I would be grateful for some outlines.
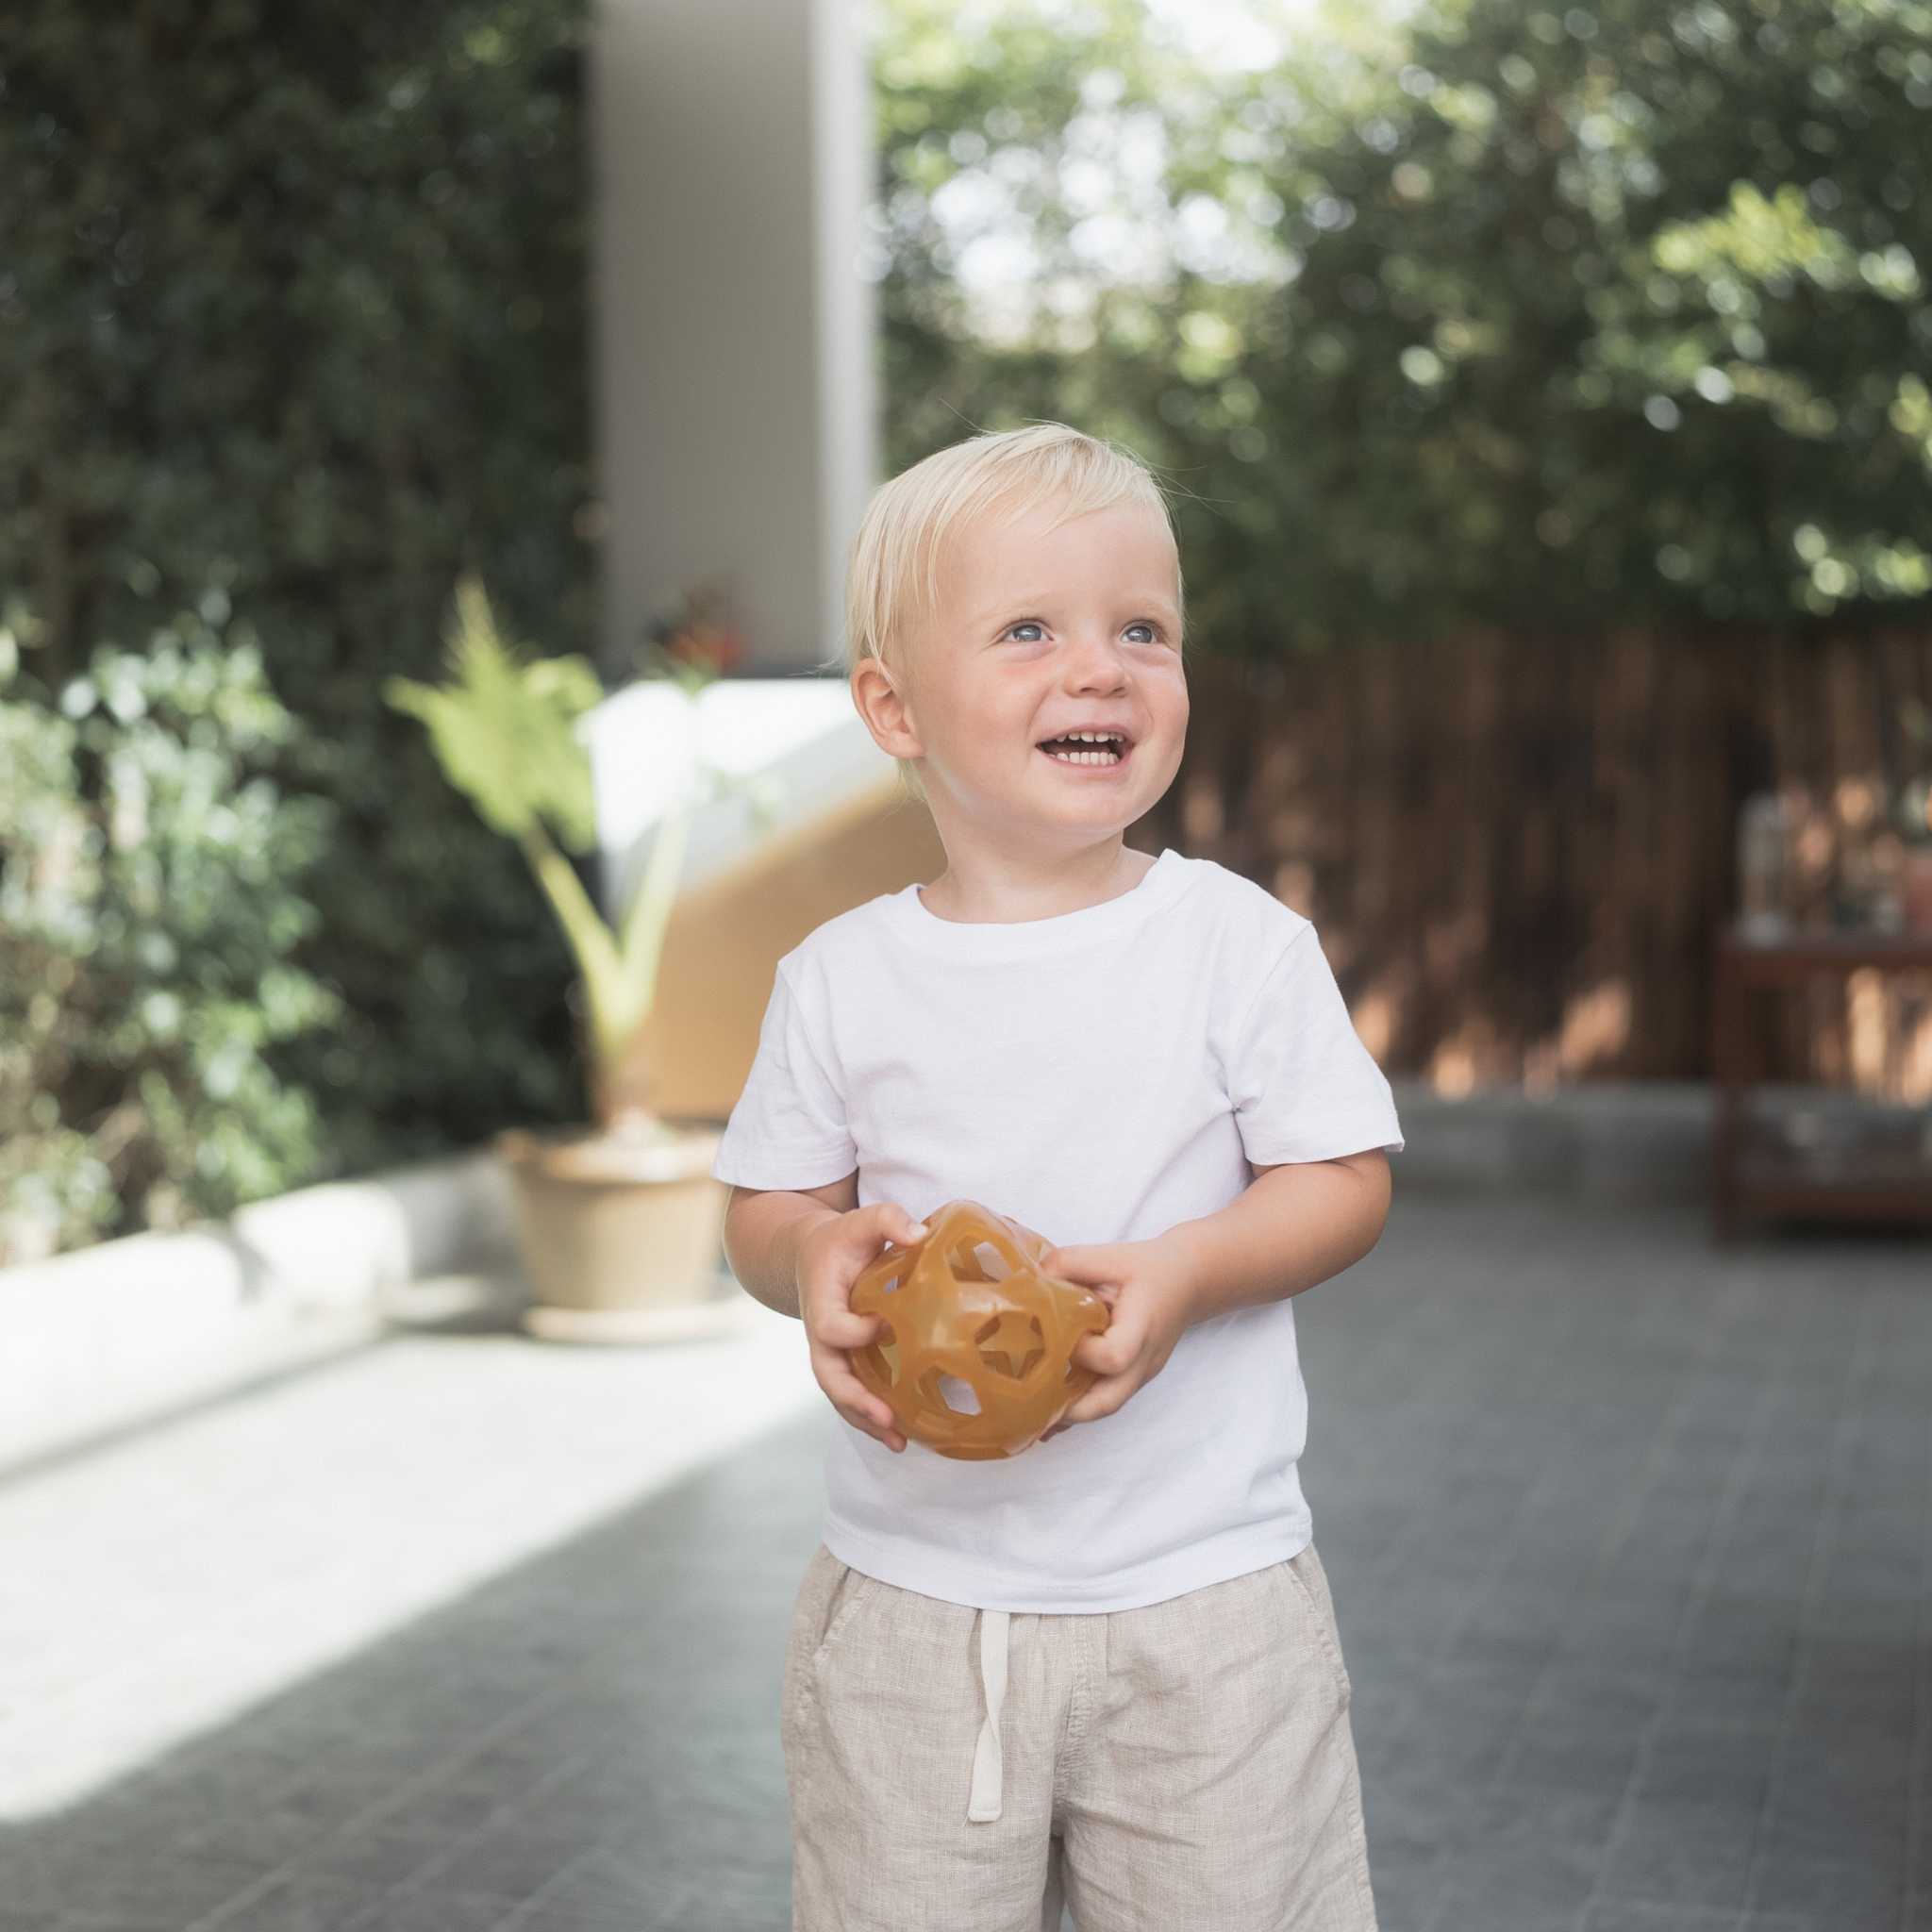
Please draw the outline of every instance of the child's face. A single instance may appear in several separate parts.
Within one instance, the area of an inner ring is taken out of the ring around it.
[[[1189,708],[1175,599],[1177,555],[1166,520],[1152,507],[1131,506],[1088,513],[1049,531],[1042,508],[1009,523],[983,520],[953,532],[939,570],[939,611],[907,653],[899,682],[904,703],[877,714],[898,727],[876,735],[892,756],[922,758],[921,779],[944,831],[969,822],[991,835],[1061,827],[1085,842],[1134,824],[1165,793],[1181,761]],[[1088,725],[1123,729],[1130,744],[1119,764],[1061,763],[1038,747],[1051,736]]]

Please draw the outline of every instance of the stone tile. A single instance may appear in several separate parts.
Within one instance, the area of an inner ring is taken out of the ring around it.
[[[1751,1914],[1743,1923],[1743,1932],[1895,1932],[1901,1922],[1895,1907],[1870,1912],[1829,1910],[1822,1914],[1778,1912]]]
[[[1424,1932],[1573,1932],[1576,1923],[1576,1908],[1544,1909],[1488,1888],[1471,1889],[1457,1885],[1438,1897],[1428,1917],[1418,1922]],[[1386,1920],[1381,1932],[1395,1932]]]
[[[345,1932],[380,1906],[391,1887],[376,1881],[351,1884],[302,1875],[283,1875],[273,1879],[235,1900],[225,1907],[196,1922],[192,1932]]]
[[[5,1908],[25,1919],[58,1916],[67,1906],[59,1883],[59,1874],[46,1849],[22,1833],[0,1833],[0,1871],[6,1874]]]
[[[1610,1845],[1601,1870],[1599,1896],[1603,1900],[1695,1906],[1740,1912],[1747,1903],[1752,1849],[1750,1829],[1720,1829],[1651,1821],[1627,1826]]]
[[[1669,1803],[1682,1799],[1731,1804],[1755,1812],[1762,1807],[1769,1786],[1780,1725],[1707,1725],[1687,1721],[1674,1713],[1673,1722],[1647,1738],[1632,1792],[1638,1800]]]
[[[1418,1726],[1391,1744],[1392,1760],[1378,1759],[1382,1788],[1415,1797],[1460,1784],[1488,1785],[1498,1774],[1510,1749],[1507,1726],[1475,1724],[1464,1729]]]
[[[1772,1727],[1781,1724],[1790,1699],[1791,1673],[1758,1674],[1725,1672],[1712,1672],[1691,1676],[1680,1676],[1670,1685],[1669,1703],[1674,1714],[1686,1720],[1724,1725]]]
[[[383,1832],[397,1839],[454,1840],[488,1824],[510,1803],[509,1795],[498,1785],[467,1778],[462,1783],[433,1782],[406,1790],[385,1801],[378,1819]]]
[[[691,1882],[682,1896],[648,1923],[652,1932],[791,1932],[791,1902],[789,1877],[775,1883],[768,1879],[725,1878]],[[1071,1924],[1071,1913],[1063,1915],[1063,1924]]]
[[[56,1932],[180,1932],[181,1921],[175,1917],[152,1916],[130,1909],[108,1913],[81,1912],[62,1915],[53,1922]]]
[[[1634,1725],[1599,1729],[1583,1719],[1569,1717],[1541,1722],[1535,1715],[1525,1720],[1496,1770],[1496,1784],[1506,1788],[1601,1796],[1620,1796],[1628,1789],[1641,1746],[1641,1731]]]
[[[261,1868],[199,1857],[170,1857],[163,1848],[148,1845],[132,1852],[92,1846],[65,1853],[37,1870],[24,1870],[19,1881],[8,1872],[8,1889],[24,1902],[29,1887],[34,1907],[58,1906],[62,1912],[182,1927],[195,1922],[258,1885],[268,1874]]]
[[[1651,1722],[1666,1700],[1666,1688],[1654,1672],[1614,1669],[1596,1659],[1586,1665],[1574,1659],[1551,1668],[1539,1678],[1536,1693],[1537,1712],[1552,1721],[1565,1718],[1597,1730],[1640,1733]]]
[[[1484,1846],[1460,1862],[1458,1875],[1441,1893],[1450,1907],[1433,1922],[1433,1932],[1448,1932],[1451,1927],[1499,1927],[1571,1928],[1593,1891],[1598,1860],[1596,1856],[1552,1847],[1541,1851],[1521,1850],[1506,1854]]]
[[[475,1896],[438,1886],[393,1893],[343,1928],[341,1932],[502,1932],[515,1908],[500,1898]]]
[[[578,1922],[588,1928],[622,1927],[627,1932],[658,1926],[667,1915],[691,1902],[694,1886],[691,1875],[671,1871],[662,1858],[628,1855],[610,1846],[595,1846],[578,1856],[510,1920],[517,1932],[528,1932],[537,1925],[555,1926],[557,1932],[574,1932]]]
[[[1634,1901],[1599,1901],[1589,1907],[1575,1927],[1575,1932],[1744,1932],[1746,1923],[1740,1912]]]
[[[1906,1835],[1906,1813],[1903,1800],[1889,1793],[1854,1804],[1810,1808],[1781,1791],[1774,1800],[1762,1833],[1766,1848],[1802,1861],[1828,1864],[1836,1862],[1882,1862],[1895,1858]]]
[[[285,1870],[294,1877],[322,1881],[352,1881],[358,1885],[393,1889],[429,1870],[444,1857],[455,1835],[451,1831],[402,1830],[378,1823],[360,1827],[349,1827],[306,1845],[291,1857]]]
[[[736,1927],[717,1924],[704,1901],[680,1898],[659,1911],[632,1910],[614,1915],[540,1902],[521,1908],[504,1923],[501,1932],[671,1932],[671,1928],[689,1927],[712,1932],[738,1932]]]
[[[507,1907],[525,1904],[545,1889],[591,1842],[581,1823],[544,1823],[512,1818],[445,1843],[439,1857],[424,1874],[431,1886],[503,1900]]]
[[[1811,1916],[1829,1923],[1835,1932],[1892,1932],[1900,1918],[1905,1891],[1903,1846],[1897,1847],[1890,1859],[1820,1860],[1794,1856],[1788,1848],[1774,1845],[1764,1854],[1756,1872],[1749,1904],[1757,1915]]]
[[[1389,1868],[1372,1866],[1373,1892],[1380,1932],[1422,1932],[1439,1907],[1443,1889],[1440,1881],[1399,1866]]]

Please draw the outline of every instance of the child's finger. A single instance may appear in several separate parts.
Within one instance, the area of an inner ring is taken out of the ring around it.
[[[899,1434],[889,1410],[869,1404],[861,1408],[843,1407],[841,1411],[856,1427],[895,1450],[904,1447],[904,1440]]]
[[[814,1363],[820,1384],[837,1409],[852,1424],[891,1446],[902,1446],[891,1409],[856,1375],[841,1351],[813,1348]]]
[[[917,1221],[904,1208],[892,1203],[877,1203],[873,1206],[870,1226],[854,1229],[855,1236],[873,1248],[889,1240],[900,1246],[907,1246],[925,1238],[930,1229],[926,1224]]]
[[[858,1347],[874,1340],[883,1324],[883,1317],[858,1312],[834,1302],[816,1310],[813,1327],[818,1336],[829,1345],[838,1348]]]

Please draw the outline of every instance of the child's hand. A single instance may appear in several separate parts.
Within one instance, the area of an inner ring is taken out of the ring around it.
[[[1193,1286],[1184,1257],[1164,1236],[1139,1241],[1076,1245],[1050,1249],[1039,1264],[1044,1272],[1090,1287],[1110,1305],[1110,1324],[1105,1334],[1081,1336],[1073,1352],[1073,1364],[1099,1377],[1041,1438],[1046,1441],[1067,1427],[1111,1414],[1162,1369],[1193,1316]]]
[[[851,1291],[859,1273],[879,1255],[888,1240],[906,1247],[924,1238],[925,1227],[894,1203],[873,1203],[814,1224],[799,1241],[795,1268],[801,1317],[808,1335],[809,1357],[817,1381],[844,1420],[898,1452],[907,1446],[889,1407],[862,1384],[852,1367],[848,1352],[873,1341],[883,1325],[883,1318],[855,1313],[850,1307]]]

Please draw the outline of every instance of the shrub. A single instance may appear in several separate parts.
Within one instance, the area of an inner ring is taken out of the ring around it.
[[[274,1069],[267,1049],[325,1025],[341,1013],[338,996],[290,958],[319,919],[302,883],[327,837],[333,811],[319,796],[289,794],[271,771],[305,751],[302,728],[267,685],[258,642],[217,589],[155,633],[143,650],[97,645],[81,674],[52,687],[36,675],[16,628],[0,628],[0,1265],[143,1227],[173,1227],[309,1178],[324,1162],[315,1098]]]

